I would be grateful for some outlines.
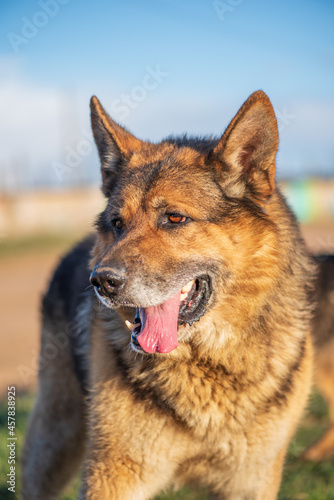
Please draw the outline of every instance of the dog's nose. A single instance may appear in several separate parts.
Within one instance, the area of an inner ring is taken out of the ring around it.
[[[104,268],[100,269],[96,267],[91,274],[90,279],[91,284],[94,286],[99,294],[107,296],[117,294],[124,284],[126,280],[126,270],[120,267],[114,268]]]

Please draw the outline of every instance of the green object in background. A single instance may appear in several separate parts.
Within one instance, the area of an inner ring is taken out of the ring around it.
[[[304,222],[311,222],[317,218],[317,211],[316,193],[312,181],[308,180],[304,180],[300,181],[297,181],[290,183],[284,187],[283,186],[283,191],[287,199],[289,205],[292,209],[296,215],[299,221]]]

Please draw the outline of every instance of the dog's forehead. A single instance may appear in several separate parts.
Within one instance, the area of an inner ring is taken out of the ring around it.
[[[196,205],[204,210],[209,198],[217,201],[221,194],[217,186],[210,168],[206,163],[204,155],[188,147],[178,147],[172,144],[165,143],[149,147],[133,154],[129,163],[125,169],[121,181],[118,186],[118,194],[121,198],[122,212],[132,218],[141,208],[156,210],[164,205],[174,206],[179,208]]]
[[[155,144],[149,143],[144,142],[139,150],[133,152],[130,161],[128,165],[130,169],[136,169],[146,165],[151,165],[158,164],[165,161],[171,160],[177,153],[178,148],[176,148],[173,144],[164,142],[164,143]]]
[[[144,191],[145,193],[168,189],[174,190],[191,188],[193,193],[195,184],[201,184],[211,178],[212,174],[205,162],[204,155],[193,149],[188,147],[178,147],[173,144],[165,143],[155,145],[151,145],[133,154],[124,173],[124,178],[123,187],[133,190],[133,188]]]

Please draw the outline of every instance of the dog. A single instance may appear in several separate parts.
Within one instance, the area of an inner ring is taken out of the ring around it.
[[[109,117],[95,96],[91,101],[92,128],[101,163],[102,188],[107,204],[96,220],[96,232],[71,251],[58,266],[43,302],[43,324],[38,396],[29,423],[23,455],[23,500],[55,499],[83,461],[79,500],[142,500],[151,498],[164,489],[188,484],[205,486],[214,499],[269,500],[277,498],[285,453],[305,407],[312,382],[312,359],[311,324],[316,267],[307,252],[295,218],[275,182],[275,159],[278,146],[278,127],[271,101],[264,92],[256,91],[247,99],[220,138],[170,137],[157,144],[141,141]]]

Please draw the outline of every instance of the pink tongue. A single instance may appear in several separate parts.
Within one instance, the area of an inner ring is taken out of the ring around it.
[[[137,336],[137,340],[144,351],[148,353],[153,353],[157,352],[162,353],[167,353],[178,347],[177,334],[177,327],[179,311],[180,295],[180,290],[173,297],[162,304],[146,308],[139,308],[139,312],[142,325],[142,329],[139,335]]]

